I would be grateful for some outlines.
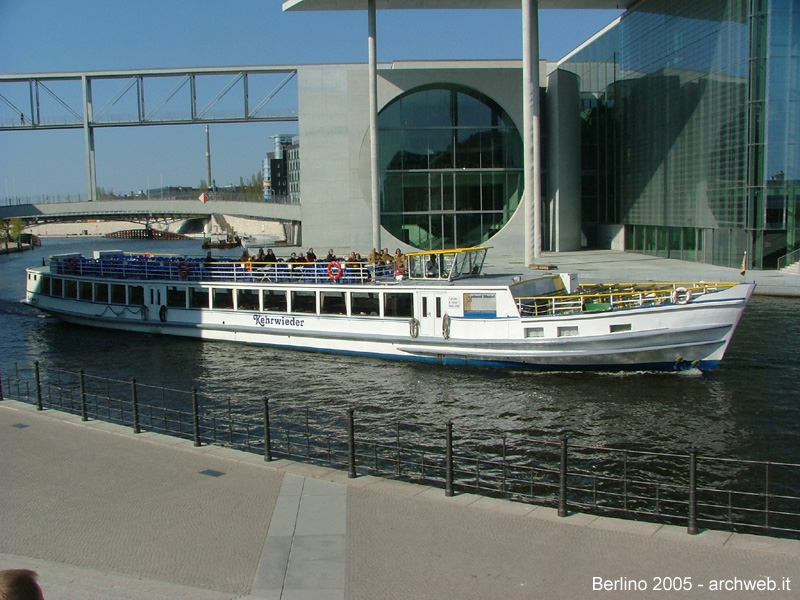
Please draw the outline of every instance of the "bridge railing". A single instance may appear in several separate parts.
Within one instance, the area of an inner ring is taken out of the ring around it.
[[[209,201],[238,202],[244,202],[300,205],[299,199],[283,195],[264,198],[262,194],[257,193],[230,191],[217,191],[209,194]],[[79,203],[88,201],[84,194],[57,194],[55,195],[21,196],[12,196],[0,197],[0,206],[17,206],[41,204]],[[149,195],[119,196],[101,195],[96,199],[100,201],[130,201],[134,200],[151,201],[187,201],[198,202],[201,192],[196,190],[181,192],[173,192],[162,194],[158,191],[154,191]]]

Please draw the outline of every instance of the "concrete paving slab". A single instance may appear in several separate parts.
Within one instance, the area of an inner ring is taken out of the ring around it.
[[[619,519],[599,516],[586,525],[591,528],[602,529],[609,531],[616,531],[651,537],[664,526],[659,524],[637,521]]]

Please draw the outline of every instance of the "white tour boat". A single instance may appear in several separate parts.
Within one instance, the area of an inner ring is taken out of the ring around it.
[[[721,361],[755,285],[747,283],[635,283],[578,285],[574,274],[545,274],[523,277],[482,275],[486,247],[408,253],[400,268],[392,264],[372,265],[360,262],[270,263],[243,262],[239,259],[209,259],[99,251],[90,256],[71,254],[51,256],[49,266],[27,268],[27,303],[70,323],[111,329],[267,345],[285,348],[463,365],[509,368],[564,370],[682,370],[687,368],[712,369]]]

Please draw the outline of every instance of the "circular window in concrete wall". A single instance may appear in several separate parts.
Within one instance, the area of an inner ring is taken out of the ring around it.
[[[382,110],[378,116],[380,148],[381,225],[399,239],[419,249],[431,249],[474,246],[484,243],[505,226],[518,206],[523,192],[523,152],[520,134],[506,113],[494,101],[469,88],[453,85],[439,85],[414,89],[400,96]]]

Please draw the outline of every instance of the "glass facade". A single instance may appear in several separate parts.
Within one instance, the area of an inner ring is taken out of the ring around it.
[[[508,116],[497,104],[476,92],[465,87],[440,85],[412,90],[397,98],[380,112],[378,119],[380,145],[379,154],[381,181],[381,222],[383,227],[400,240],[419,249],[432,249],[473,246],[483,243],[506,224],[520,203],[523,186],[523,153],[520,135]]]
[[[582,117],[582,223],[590,245],[597,240],[599,228],[608,224],[624,225],[626,250],[729,266],[739,266],[746,251],[751,268],[775,268],[781,258],[798,247],[798,215],[800,168],[800,4],[791,0],[707,0],[703,2],[645,0],[624,15],[616,25],[558,65],[581,76]]]

